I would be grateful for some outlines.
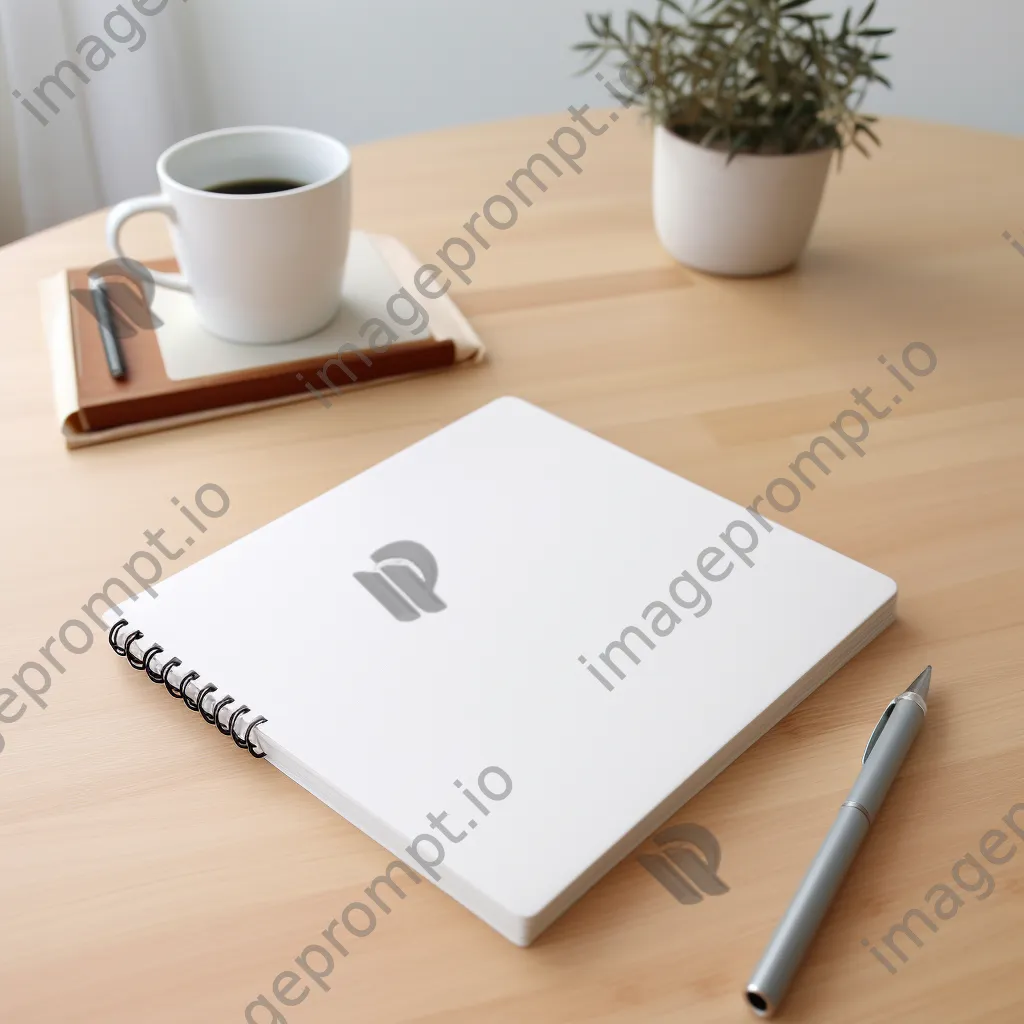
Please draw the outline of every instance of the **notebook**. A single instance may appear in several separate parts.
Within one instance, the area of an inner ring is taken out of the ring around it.
[[[142,285],[124,275],[106,276],[111,308],[128,372],[126,380],[115,380],[109,371],[89,287],[89,269],[68,270],[41,283],[43,311],[59,425],[69,447],[78,447],[255,409],[316,397],[328,406],[345,390],[483,360],[484,345],[448,293],[427,301],[413,283],[419,262],[396,238],[356,231],[351,236],[344,276],[339,285],[341,308],[333,322],[313,336],[282,344],[246,345],[225,341],[204,330],[188,293]],[[154,269],[177,270],[174,260],[153,263]],[[110,275],[119,268],[105,263]]]
[[[157,585],[159,597],[110,614],[110,644],[239,743],[268,761],[513,942],[526,946],[627,853],[893,620],[896,594],[894,581],[517,398],[492,402]]]

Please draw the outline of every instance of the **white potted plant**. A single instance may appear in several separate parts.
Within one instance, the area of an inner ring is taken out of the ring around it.
[[[880,143],[871,126],[876,119],[859,112],[866,89],[873,82],[890,85],[875,65],[889,56],[878,51],[880,38],[894,31],[870,26],[875,0],[857,17],[848,9],[833,35],[828,28],[832,15],[806,11],[810,0],[695,0],[686,8],[673,0],[660,0],[653,20],[631,10],[620,33],[609,15],[586,16],[593,38],[575,47],[589,56],[586,72],[611,57],[627,87],[625,102],[639,101],[654,124],[653,210],[657,235],[668,252],[680,262],[708,272],[729,275],[759,275],[786,269],[800,257],[815,221],[833,153],[852,145],[867,155],[864,139]]]

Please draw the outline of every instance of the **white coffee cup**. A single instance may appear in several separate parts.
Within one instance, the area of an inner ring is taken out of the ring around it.
[[[214,131],[178,142],[161,155],[156,166],[162,193],[124,201],[109,211],[106,239],[117,257],[127,258],[120,245],[121,227],[135,214],[160,211],[170,217],[173,246],[182,274],[151,272],[156,285],[192,293],[199,319],[210,332],[228,340],[250,343],[286,342],[317,332],[333,319],[340,305],[342,275],[348,250],[351,215],[351,157],[346,147],[333,138],[307,130],[278,127],[245,127]],[[206,191],[221,184],[258,179],[282,179],[301,184],[292,190],[239,195]]]

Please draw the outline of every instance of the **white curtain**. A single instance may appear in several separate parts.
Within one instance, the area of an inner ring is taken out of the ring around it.
[[[0,244],[83,214],[132,195],[156,191],[155,160],[174,141],[209,128],[193,15],[182,0],[137,0],[0,0],[0,168]],[[59,82],[43,80],[55,75],[60,64]]]

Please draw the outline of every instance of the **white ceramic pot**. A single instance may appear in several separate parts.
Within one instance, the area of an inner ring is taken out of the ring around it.
[[[818,211],[832,155],[832,149],[789,155],[762,155],[740,154],[728,163],[726,153],[692,144],[659,125],[654,136],[653,204],[656,231],[663,246],[677,261],[711,273],[741,276],[759,275],[783,270],[796,262],[806,244]]]

